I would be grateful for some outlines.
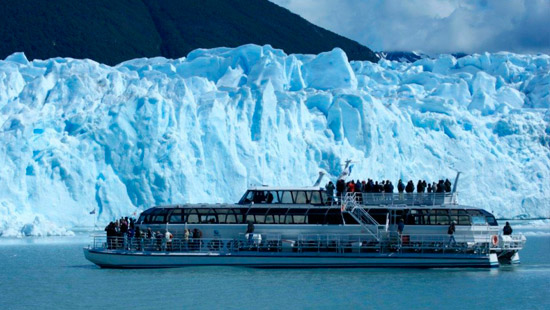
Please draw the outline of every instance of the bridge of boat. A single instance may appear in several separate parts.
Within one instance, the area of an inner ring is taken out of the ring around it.
[[[466,236],[455,236],[454,242],[449,241],[449,235],[420,234],[399,236],[396,232],[380,231],[378,238],[363,234],[344,235],[310,234],[299,235],[294,238],[288,239],[276,234],[254,234],[250,236],[242,234],[237,238],[230,239],[218,238],[190,238],[186,240],[182,238],[173,238],[169,243],[165,239],[149,238],[134,238],[95,236],[89,249],[130,252],[165,252],[188,253],[216,253],[225,254],[243,252],[282,252],[309,253],[313,252],[354,253],[418,253],[435,254],[440,253],[485,254],[498,250],[515,251],[520,250],[526,241],[522,235],[510,236],[507,243],[495,243],[491,236],[480,235],[473,238]]]

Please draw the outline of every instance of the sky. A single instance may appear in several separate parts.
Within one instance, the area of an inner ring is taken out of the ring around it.
[[[301,16],[314,24],[354,40],[376,51],[418,51],[430,54],[434,53],[475,53],[504,51],[534,54],[541,53],[550,54],[550,0],[374,0],[270,0]]]

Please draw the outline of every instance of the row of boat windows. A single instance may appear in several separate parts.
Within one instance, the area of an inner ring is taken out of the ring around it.
[[[167,223],[180,224],[184,223],[193,224],[242,224],[250,222],[257,224],[327,224],[332,225],[345,224],[357,224],[353,217],[347,213],[341,213],[340,208],[312,208],[308,209],[280,208],[200,208],[172,209],[154,208],[143,212],[138,220],[138,223],[149,224],[162,224]],[[466,210],[450,209],[428,210],[416,209],[391,211],[391,219],[387,209],[370,209],[369,214],[379,223],[384,225],[388,219],[391,223],[396,223],[400,218],[404,219],[406,225],[449,225],[453,220],[459,225],[497,225],[496,221],[491,214],[483,210]]]
[[[258,191],[248,190],[238,203],[240,204],[247,204],[251,203],[260,204],[310,204],[323,204],[328,202],[327,195],[325,191],[318,191],[280,190]]]

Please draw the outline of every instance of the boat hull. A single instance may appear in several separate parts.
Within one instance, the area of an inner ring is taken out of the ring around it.
[[[487,268],[498,267],[499,263],[496,254],[437,254],[389,253],[382,254],[342,253],[337,254],[331,253],[267,253],[255,252],[221,253],[217,252],[207,253],[160,252],[146,252],[84,248],[85,257],[90,261],[103,268],[170,268],[192,266],[240,266],[262,268],[369,268],[377,267],[412,268],[449,268],[454,267]]]

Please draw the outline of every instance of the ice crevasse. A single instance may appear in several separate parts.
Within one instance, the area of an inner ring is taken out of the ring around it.
[[[509,53],[477,54],[459,58],[447,55],[405,63],[382,60],[378,63],[351,61],[340,48],[317,55],[288,55],[269,46],[247,45],[235,48],[198,49],[181,59],[152,58],[131,60],[112,67],[89,60],[62,58],[28,61],[23,53],[12,54],[0,63],[0,235],[7,236],[70,234],[73,227],[101,225],[120,216],[137,214],[142,210],[155,205],[195,202],[235,202],[249,185],[312,185],[321,169],[334,181],[347,158],[356,161],[350,178],[398,181],[424,179],[430,182],[454,177],[457,171],[463,172],[458,186],[460,203],[485,208],[500,217],[550,217],[550,57],[546,55],[521,55]]]

